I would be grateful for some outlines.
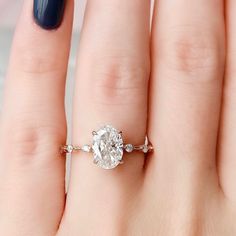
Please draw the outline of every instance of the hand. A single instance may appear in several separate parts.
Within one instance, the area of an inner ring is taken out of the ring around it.
[[[153,17],[151,36],[149,32],[150,2],[142,0],[88,0],[83,28],[79,47],[75,85],[73,121],[73,144],[81,145],[91,143],[91,132],[102,124],[111,124],[123,133],[124,139],[132,143],[142,145],[146,132],[154,147],[154,152],[146,157],[141,153],[125,154],[124,164],[110,171],[102,169],[92,163],[92,155],[80,152],[72,155],[72,159],[68,192],[66,198],[65,191],[65,159],[59,152],[60,146],[66,143],[67,132],[64,105],[65,82],[70,43],[73,12],[73,0],[67,0],[62,23],[63,1],[47,1],[50,7],[42,9],[46,1],[35,0],[34,14],[37,25],[32,16],[33,1],[26,0],[16,31],[6,82],[4,105],[2,112],[0,146],[0,235],[9,236],[75,236],[80,235],[113,236],[117,235],[168,236],[236,236],[235,218],[236,214],[236,106],[236,81],[235,76],[236,56],[235,52],[236,28],[236,1],[228,0],[225,6],[223,0],[175,0],[157,0]],[[53,4],[61,5],[56,8]]]

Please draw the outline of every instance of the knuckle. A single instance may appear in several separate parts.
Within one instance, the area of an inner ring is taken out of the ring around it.
[[[56,70],[56,63],[50,61],[46,61],[46,59],[39,56],[34,56],[30,55],[26,56],[25,54],[25,56],[22,61],[23,61],[23,66],[21,66],[21,70],[23,73],[32,74],[47,74],[51,72],[55,72]]]
[[[22,156],[34,156],[40,152],[39,150],[41,147],[40,148],[41,137],[40,130],[31,129],[27,130],[28,129],[24,129],[20,130],[16,130],[14,134],[11,139],[11,143],[13,143],[14,147],[16,153],[21,155]]]
[[[25,47],[27,46],[19,46],[14,50],[17,52],[17,56],[13,57],[11,57],[12,63],[12,65],[16,71],[25,74],[31,74],[35,75],[56,73],[60,74],[64,67],[64,61],[62,60],[58,60],[58,58],[61,58],[60,52],[55,52],[55,50],[50,50],[52,49],[46,48],[42,49],[42,47],[38,47],[40,48],[36,50],[35,47],[31,49],[31,46]],[[59,55],[54,55],[57,54]],[[54,56],[49,56],[52,55]]]
[[[214,35],[214,33],[208,33],[194,30],[195,29],[185,30],[176,30],[175,37],[166,40],[163,56],[168,67],[173,70],[192,74],[197,75],[202,72],[213,72],[218,70],[221,65],[222,61],[222,50],[221,45],[220,38]]]
[[[134,64],[133,62],[123,63],[124,62],[119,63],[115,63],[111,63],[103,65],[98,65],[95,70],[96,78],[93,84],[93,98],[95,102],[110,104],[123,103],[132,103],[136,94],[140,96],[139,94],[145,94],[148,82],[149,72],[149,66],[144,64],[140,65]]]
[[[10,126],[6,127],[4,131],[6,139],[5,140],[5,145],[3,142],[3,150],[8,153],[5,153],[13,159],[15,163],[26,164],[31,162],[34,160],[43,160],[49,156],[56,156],[57,151],[59,154],[59,149],[65,137],[64,131],[56,129],[56,127],[50,126],[44,126],[40,125],[39,127],[35,125],[27,123],[16,123]],[[10,144],[12,148],[8,148]]]

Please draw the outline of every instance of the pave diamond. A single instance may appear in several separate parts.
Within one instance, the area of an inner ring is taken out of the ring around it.
[[[145,139],[145,143],[142,148],[144,154],[145,153],[146,154],[147,153],[151,150],[149,144],[148,138],[146,135]]]
[[[89,145],[85,145],[80,149],[85,152],[90,152],[91,148]]]
[[[134,150],[134,146],[132,144],[129,144],[125,145],[125,148],[126,152],[130,153]]]
[[[112,169],[119,165],[122,159],[123,153],[123,142],[121,133],[120,133],[114,128],[112,126],[106,125],[97,131],[93,133],[93,143],[92,148],[94,156],[94,163],[95,163],[100,167],[104,168],[105,169]]]
[[[143,152],[144,154],[145,152],[145,154],[149,152],[149,148],[148,145],[143,145],[143,150],[142,148]]]
[[[67,151],[68,153],[72,153],[74,148],[73,147],[72,145],[68,145],[67,147]]]

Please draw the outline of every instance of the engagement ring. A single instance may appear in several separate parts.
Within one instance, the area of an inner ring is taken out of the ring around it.
[[[95,164],[100,167],[104,169],[112,169],[116,167],[124,161],[122,161],[124,152],[131,153],[135,151],[140,151],[146,154],[147,153],[153,150],[153,146],[149,142],[146,136],[144,144],[140,145],[134,145],[129,143],[125,144],[122,137],[122,132],[120,132],[111,126],[107,125],[96,131],[92,131],[93,139],[92,145],[76,146],[70,145],[66,145],[61,148],[63,153],[70,153],[77,152],[81,151],[89,153],[93,153],[93,159]]]

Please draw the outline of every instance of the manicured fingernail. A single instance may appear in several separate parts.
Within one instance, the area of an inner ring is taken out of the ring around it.
[[[59,27],[62,21],[64,13],[65,4],[66,0],[34,0],[33,12],[36,23],[43,28],[48,30],[55,29]]]

